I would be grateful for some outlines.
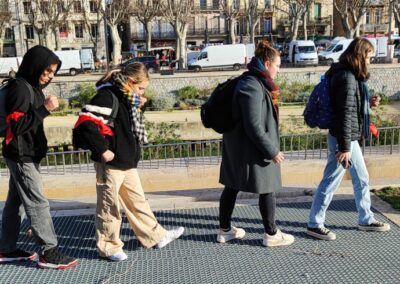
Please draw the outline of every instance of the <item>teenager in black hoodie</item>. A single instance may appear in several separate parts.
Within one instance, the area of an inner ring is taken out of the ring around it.
[[[9,190],[2,216],[2,233],[0,243],[0,262],[7,262],[21,260],[35,260],[38,254],[17,249],[16,245],[20,229],[21,218],[19,214],[19,209],[22,204],[31,225],[34,239],[41,248],[39,260],[39,267],[46,268],[64,269],[76,265],[76,259],[60,254],[57,248],[57,239],[50,213],[48,200],[42,195],[42,184],[39,169],[39,162],[45,157],[47,150],[47,140],[44,132],[43,121],[50,113],[58,107],[58,101],[56,97],[52,96],[45,98],[42,89],[48,85],[61,66],[61,61],[52,51],[45,47],[38,45],[28,50],[24,57],[21,65],[16,76],[16,80],[12,80],[6,99],[6,106],[8,127],[6,136],[3,142],[3,154],[10,172]],[[34,102],[31,102],[30,87],[34,94]]]

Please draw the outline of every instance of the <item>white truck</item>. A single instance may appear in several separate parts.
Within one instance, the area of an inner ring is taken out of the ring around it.
[[[354,39],[347,39],[343,37],[337,37],[331,41],[331,44],[327,49],[323,51],[319,54],[318,58],[320,62],[325,62],[328,64],[330,64],[338,62],[339,60],[340,55],[344,52],[353,40]]]
[[[233,68],[233,70],[239,70],[245,64],[246,60],[246,46],[243,44],[231,44],[227,45],[208,46],[202,49],[198,57],[188,62],[188,66],[189,70],[201,71],[207,69],[212,69]]]
[[[90,71],[95,70],[94,59],[93,53],[91,48],[85,48],[80,50],[80,58],[82,66],[82,68],[84,71],[88,70]]]
[[[377,38],[366,38],[374,45],[375,51],[375,56],[372,58],[371,59],[372,61],[381,60],[385,60],[388,54],[388,38],[386,37],[379,37]]]
[[[78,50],[63,50],[61,51],[56,51],[54,52],[59,58],[62,62],[61,68],[60,69],[57,74],[69,74],[72,76],[74,76],[83,71],[81,62],[80,51]]]
[[[13,76],[18,69],[22,61],[22,57],[1,57],[0,60],[0,75],[3,76],[9,76],[9,77]]]
[[[291,40],[289,47],[289,51],[288,62],[297,65],[312,65],[317,66],[318,64],[318,57],[316,48],[314,42],[310,40],[293,40],[292,42]]]

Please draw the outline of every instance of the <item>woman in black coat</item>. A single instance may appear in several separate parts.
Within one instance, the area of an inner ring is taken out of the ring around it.
[[[260,194],[259,199],[259,204],[265,230],[263,246],[278,246],[289,245],[294,242],[294,237],[283,233],[276,228],[275,217],[275,208],[276,204],[275,193],[281,189],[281,182],[280,163],[285,159],[280,149],[278,122],[278,101],[279,89],[273,81],[279,71],[281,59],[278,51],[270,47],[267,41],[263,41],[258,44],[255,54],[248,66],[249,72],[238,82],[233,99],[233,115],[236,125],[234,129],[223,136],[223,148],[220,181],[225,187],[220,200],[220,228],[217,238],[217,242],[224,243],[233,239],[242,239],[245,235],[245,230],[231,226],[231,218],[238,192],[243,191],[256,193]]]

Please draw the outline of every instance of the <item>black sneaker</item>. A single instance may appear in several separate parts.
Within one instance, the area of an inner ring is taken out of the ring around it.
[[[377,221],[375,221],[368,225],[358,225],[358,229],[364,231],[369,231],[382,232],[389,231],[390,229],[390,225],[386,223],[384,223]]]
[[[74,258],[67,256],[63,255],[59,252],[57,248],[53,248],[46,251],[39,258],[38,266],[41,268],[64,269],[72,267],[76,265],[78,261]]]
[[[35,252],[29,252],[18,249],[15,250],[15,251],[7,253],[0,253],[0,263],[16,261],[31,261],[35,260],[38,256]]]
[[[336,239],[336,234],[335,234],[328,229],[324,227],[318,228],[311,228],[307,227],[307,234],[313,237],[323,240],[332,241]]]

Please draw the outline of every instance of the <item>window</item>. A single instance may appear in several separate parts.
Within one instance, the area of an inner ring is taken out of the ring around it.
[[[10,40],[14,39],[13,38],[13,30],[10,28],[6,28],[5,31],[4,38]]]
[[[265,0],[264,3],[264,7],[270,7],[271,3],[270,4],[270,0]]]
[[[240,7],[240,0],[233,0],[233,8],[235,9],[239,9]]]
[[[213,9],[219,9],[219,0],[213,0],[212,4],[213,2]]]
[[[24,14],[30,14],[32,11],[32,7],[31,2],[23,2],[23,8]]]
[[[96,24],[91,24],[91,35],[92,37],[96,37],[98,34],[98,25]]]
[[[26,38],[29,39],[34,39],[34,29],[32,25],[27,25],[25,26],[26,34]]]
[[[314,6],[314,19],[321,18],[321,4],[319,3],[315,3]]]
[[[366,14],[366,24],[370,24],[371,20],[371,18],[370,11],[367,11]]]
[[[61,25],[59,28],[59,34],[60,38],[67,38],[68,36],[68,30],[66,25]]]
[[[206,9],[207,7],[207,0],[200,0],[200,8],[202,9]]]
[[[202,52],[199,56],[198,58],[199,60],[203,59],[207,59],[208,57],[208,56],[207,52]]]
[[[296,4],[294,3],[290,3],[289,6],[289,17],[294,17],[296,14]]]
[[[343,50],[343,45],[339,44],[341,45],[336,45],[336,46],[333,50],[333,52],[338,52]]]
[[[83,25],[82,23],[79,23],[75,24],[75,38],[83,38]]]
[[[264,20],[264,32],[267,33],[271,33],[272,31],[272,21],[271,19],[268,19]]]
[[[47,1],[44,1],[40,2],[40,9],[42,13],[48,14],[49,12],[49,3]]]
[[[80,1],[74,1],[73,5],[74,9],[75,14],[76,13],[80,13],[82,12],[82,8],[81,3]]]
[[[93,13],[97,13],[97,3],[94,1],[90,1],[89,4],[90,8],[90,12]]]
[[[63,2],[62,1],[58,1],[57,4],[57,11],[60,13],[66,12],[66,8]]]
[[[381,9],[377,9],[375,12],[375,23],[377,24],[381,24],[382,18],[382,11]]]

